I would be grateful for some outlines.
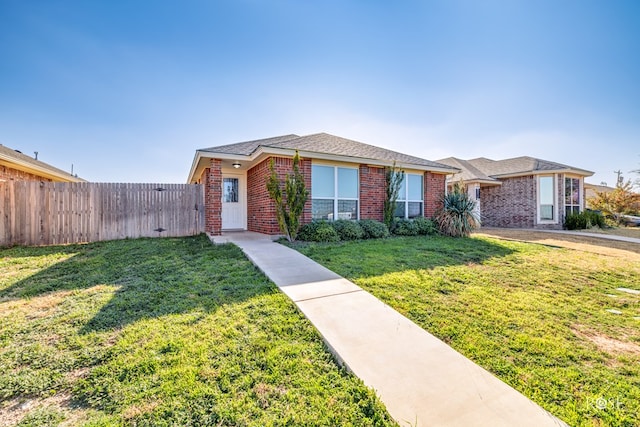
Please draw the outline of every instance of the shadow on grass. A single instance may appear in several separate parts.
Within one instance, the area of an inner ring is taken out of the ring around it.
[[[179,238],[123,240],[80,245],[34,248],[13,248],[0,251],[0,257],[10,264],[13,258],[30,257],[55,257],[61,260],[0,291],[0,299],[29,298],[51,292],[88,289],[102,285],[118,287],[113,296],[81,329],[81,333],[119,328],[141,319],[151,318],[197,310],[210,312],[225,304],[231,304],[274,291],[273,285],[246,259],[238,248],[232,245],[212,246],[205,235],[189,238]]]
[[[474,238],[457,238],[434,236],[428,237],[396,237],[392,238],[332,244],[296,243],[292,247],[339,274],[348,278],[355,279],[382,275],[388,273],[410,270],[431,269],[441,266],[448,266],[470,264],[479,264],[486,260],[497,257],[504,257],[514,252],[511,248],[485,240]]]

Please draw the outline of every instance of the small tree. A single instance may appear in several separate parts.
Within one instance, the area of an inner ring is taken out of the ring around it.
[[[283,184],[279,179],[275,169],[274,159],[272,159],[270,165],[270,175],[266,184],[270,198],[274,201],[276,208],[276,213],[279,227],[289,242],[295,241],[300,227],[300,219],[309,196],[309,192],[305,185],[304,176],[300,173],[299,166],[300,159],[297,150],[293,159],[292,172],[287,174]]]
[[[442,199],[442,207],[436,217],[436,222],[438,223],[441,233],[453,237],[468,237],[472,231],[480,225],[480,219],[476,210],[476,202],[470,198],[468,194],[460,183],[456,183],[452,192],[445,194]]]
[[[632,191],[633,186],[630,180],[625,182],[620,180],[613,191],[609,192],[596,192],[596,196],[589,200],[590,204],[593,209],[601,211],[606,217],[610,217],[619,225],[622,221],[622,215],[631,214],[635,212],[640,201],[640,195]]]
[[[390,229],[391,229],[394,218],[396,207],[396,203],[399,195],[400,187],[404,178],[404,171],[398,169],[394,161],[392,167],[386,167],[385,170],[386,197],[384,201],[383,212],[383,222]]]

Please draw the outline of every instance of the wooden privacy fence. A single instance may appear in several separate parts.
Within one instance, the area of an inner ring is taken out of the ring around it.
[[[42,245],[87,242],[128,238],[195,235],[204,231],[204,194],[202,185],[190,184],[139,184],[117,183],[67,183],[8,181],[0,183],[0,245]]]

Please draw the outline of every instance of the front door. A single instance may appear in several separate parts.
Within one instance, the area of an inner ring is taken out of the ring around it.
[[[240,175],[223,175],[222,204],[222,230],[246,229],[245,216],[246,203],[243,199],[245,194],[243,177]]]

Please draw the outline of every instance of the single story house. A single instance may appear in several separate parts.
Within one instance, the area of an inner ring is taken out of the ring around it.
[[[310,197],[304,209],[302,222],[307,223],[315,219],[369,219],[382,220],[385,196],[385,168],[395,164],[406,173],[398,203],[398,214],[407,218],[434,215],[441,197],[446,190],[446,175],[459,171],[454,167],[324,133],[304,136],[287,135],[196,150],[187,183],[199,183],[205,186],[206,233],[218,235],[224,230],[247,230],[271,235],[280,233],[276,217],[275,207],[267,192],[266,181],[270,173],[270,162],[274,161],[276,173],[283,179],[292,168],[292,159],[297,150],[301,159],[300,169],[305,178],[306,187],[310,190]]]
[[[0,182],[7,181],[35,181],[58,182],[84,182],[85,180],[29,156],[23,154],[16,150],[0,145]]]
[[[462,170],[448,178],[448,185],[452,186],[456,182],[463,182],[469,194],[477,203],[477,209],[483,225],[493,227],[559,229],[563,227],[564,219],[567,214],[581,212],[585,207],[584,178],[593,175],[593,172],[550,161],[525,156],[502,160],[495,160],[484,158],[465,160],[452,157],[436,161]]]
[[[597,193],[612,193],[615,189],[614,187],[610,187],[606,185],[598,185],[585,182],[584,185],[585,190],[585,194],[586,208],[590,209],[591,207],[590,203],[590,199],[597,197]]]

